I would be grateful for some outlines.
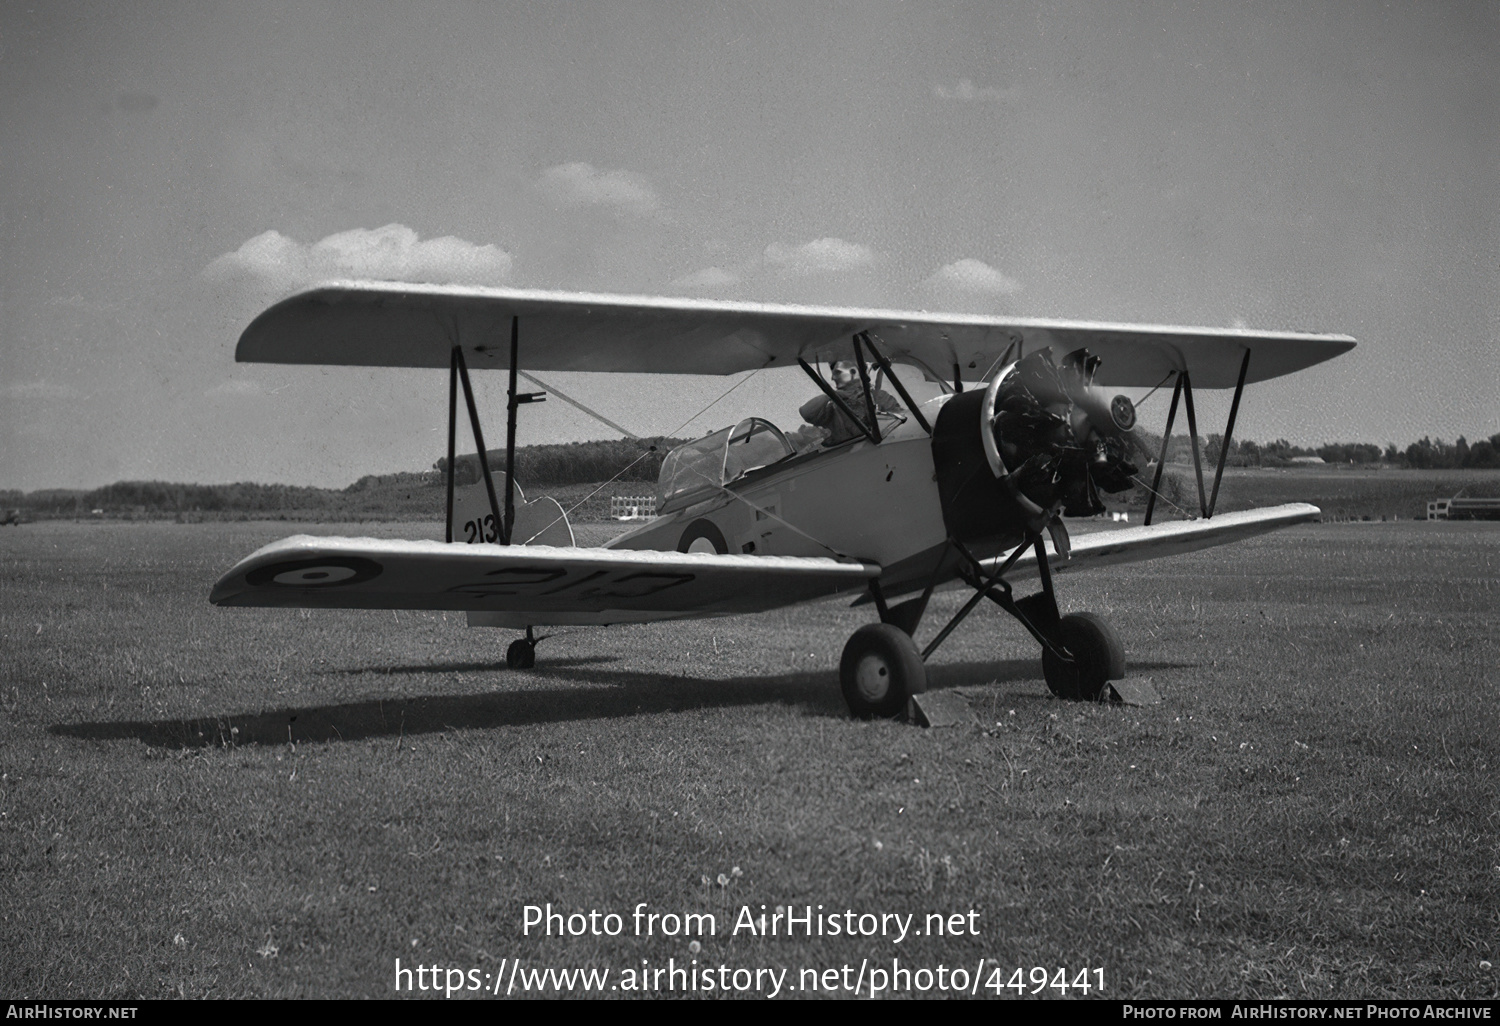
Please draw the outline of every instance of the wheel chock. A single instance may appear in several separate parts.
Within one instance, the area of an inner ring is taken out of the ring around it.
[[[1159,704],[1162,700],[1149,678],[1132,678],[1130,679],[1108,681],[1101,693],[1099,700],[1135,706],[1143,706]]]
[[[908,709],[908,719],[917,726],[933,728],[965,726],[977,724],[977,718],[964,697],[951,691],[923,692],[911,697]]]

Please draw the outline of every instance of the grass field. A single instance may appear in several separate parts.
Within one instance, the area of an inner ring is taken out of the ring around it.
[[[1164,702],[1143,708],[1064,704],[1046,694],[1034,644],[998,610],[979,610],[934,657],[931,685],[966,697],[977,725],[938,730],[848,720],[835,682],[839,649],[866,614],[833,602],[750,618],[563,633],[542,643],[534,672],[503,669],[504,632],[466,629],[456,614],[214,609],[205,595],[223,569],[288,525],[53,522],[0,532],[0,993],[11,997],[392,996],[396,962],[490,973],[592,967],[621,972],[674,965],[787,969],[784,994],[810,969],[983,967],[980,995],[1035,967],[1101,970],[1108,998],[1500,996],[1500,749],[1495,677],[1500,661],[1500,528],[1481,524],[1316,524],[1211,552],[1058,580],[1064,608],[1103,612],[1124,637],[1134,676],[1151,679]],[[977,936],[805,937],[730,935],[737,909],[765,904],[896,914],[976,913]],[[620,937],[523,937],[523,906],[623,914]],[[717,914],[717,934],[698,938],[633,935],[631,909],[645,901],[649,911]],[[360,525],[351,533],[434,536],[428,523]],[[953,592],[935,599],[937,616],[962,600]]]
[[[1273,469],[1251,468],[1225,468],[1217,509],[1225,511],[1302,501],[1318,505],[1328,519],[1371,518],[1425,519],[1427,501],[1462,493],[1477,496],[1500,496],[1500,471],[1489,469],[1410,469],[1368,465],[1315,465]],[[1172,471],[1178,479],[1178,504],[1197,512],[1197,491],[1191,467],[1173,466]],[[1205,489],[1212,490],[1213,467],[1205,470]]]

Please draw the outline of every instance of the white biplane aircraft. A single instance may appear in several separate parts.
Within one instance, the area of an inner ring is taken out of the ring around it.
[[[1123,646],[1107,624],[1093,613],[1060,615],[1052,581],[1057,570],[1130,562],[1206,548],[1315,518],[1320,510],[1302,503],[1213,516],[1225,458],[1244,386],[1323,362],[1355,346],[1348,336],[1096,323],[373,282],[339,282],[295,295],[267,309],[243,332],[238,362],[449,368],[447,542],[295,536],[266,546],[235,565],[215,584],[210,601],[231,606],[464,610],[470,624],[525,629],[506,654],[512,668],[534,665],[537,627],[703,618],[761,611],[842,594],[872,605],[879,618],[850,637],[839,664],[842,692],[856,717],[899,716],[925,685],[924,662],[983,598],[1010,613],[1040,643],[1045,682],[1058,697],[1090,700],[1125,673]],[[799,364],[844,418],[846,440],[799,452],[775,424],[753,417],[672,450],[661,465],[656,518],[597,548],[575,547],[565,515],[553,499],[522,500],[513,475],[518,407],[545,396],[517,389],[522,362],[530,370],[720,374]],[[1199,519],[1151,524],[1163,464],[1159,457],[1143,526],[1093,533],[1070,543],[1062,517],[1100,513],[1099,492],[1130,488],[1138,471],[1129,461],[1135,406],[1110,388],[1161,386],[1175,382],[1161,454],[1182,400],[1192,441]],[[506,472],[501,479],[489,466],[468,371],[470,367],[509,370]],[[1211,492],[1205,488],[1193,402],[1193,388],[1235,388]],[[913,639],[934,588],[956,584],[973,590],[964,606],[920,650]],[[455,488],[455,435],[460,385],[475,438],[483,486]],[[853,358],[863,385],[835,390],[816,367]],[[942,384],[943,395],[918,404],[898,376],[896,366]],[[872,369],[900,393],[904,413],[877,411]],[[1011,582],[1039,577],[1037,592],[1018,598]]]

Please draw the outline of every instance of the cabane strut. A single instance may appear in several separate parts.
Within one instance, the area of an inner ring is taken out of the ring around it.
[[[448,431],[448,456],[446,480],[446,517],[445,540],[451,544],[455,484],[456,452],[457,391],[461,383],[492,516],[498,526],[501,544],[510,544],[514,519],[514,464],[518,406],[527,403],[545,401],[546,392],[518,393],[517,388],[519,318],[513,316],[511,326],[506,453],[506,475],[503,513],[494,483],[473,391],[461,345],[456,344],[451,348]]]

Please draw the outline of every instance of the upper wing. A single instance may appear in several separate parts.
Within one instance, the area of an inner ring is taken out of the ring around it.
[[[849,354],[849,338],[858,331],[874,332],[891,358],[917,363],[936,376],[950,377],[955,365],[979,377],[1005,354],[1050,347],[1062,354],[1084,347],[1103,359],[1095,381],[1114,386],[1156,386],[1175,370],[1190,369],[1195,388],[1234,387],[1246,349],[1252,351],[1246,382],[1261,381],[1309,367],[1353,348],[1354,339],[1341,335],[1141,325],[571,293],[481,287],[339,281],[285,299],[259,315],[242,334],[235,357],[241,362],[447,368],[452,347],[461,344],[469,367],[507,368],[512,317],[519,318],[520,363],[528,369],[668,373],[725,374]]]
[[[859,588],[879,573],[879,566],[809,557],[766,557],[588,548],[566,548],[321,537],[298,535],[261,548],[232,567],[215,585],[209,600],[220,605],[291,607],[460,610],[516,616],[507,619],[520,624],[601,624],[708,617],[772,609]]]
[[[1103,531],[1080,536],[1072,541],[1070,558],[1064,560],[1048,547],[1050,567],[1055,571],[1077,569],[1134,562],[1190,552],[1233,542],[1291,525],[1316,521],[1322,512],[1316,505],[1295,503],[1216,515],[1209,519],[1166,522],[1152,525]],[[1015,565],[1008,577],[1034,576],[1037,572],[1034,551],[1028,551]],[[991,568],[1002,560],[998,557],[987,562]]]

